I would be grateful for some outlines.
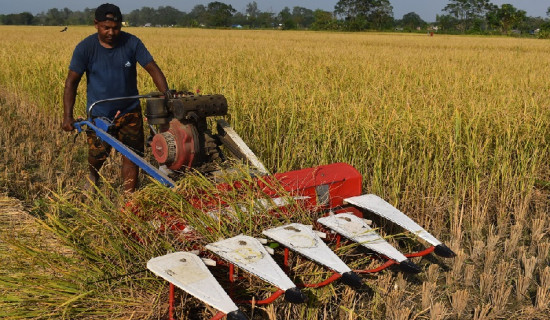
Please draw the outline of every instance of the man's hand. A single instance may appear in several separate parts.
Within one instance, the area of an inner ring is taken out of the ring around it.
[[[163,94],[166,100],[173,99],[173,95],[174,96],[171,90],[166,90]]]
[[[164,97],[164,104],[166,108],[168,107],[169,103],[170,100],[173,99],[174,96],[172,92],[168,89],[163,93]]]
[[[63,118],[62,128],[65,132],[66,131],[70,132],[75,130],[74,124],[75,120],[72,116],[70,117],[69,118],[68,116]]]

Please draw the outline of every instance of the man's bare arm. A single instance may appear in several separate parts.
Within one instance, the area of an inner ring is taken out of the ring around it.
[[[158,66],[155,61],[151,61],[151,62],[144,66],[144,68],[150,75],[157,88],[160,92],[165,93],[169,90],[167,82],[165,76],[161,70]]]
[[[77,90],[79,84],[81,79],[82,75],[79,74],[71,70],[70,69],[65,82],[64,94],[63,98],[64,112],[63,118],[62,129],[66,131],[73,131],[74,127],[73,124],[75,121],[73,114],[74,106],[76,98]]]

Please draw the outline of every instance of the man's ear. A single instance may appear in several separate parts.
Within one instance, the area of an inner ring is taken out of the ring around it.
[[[98,22],[95,18],[94,20],[94,25],[97,30],[98,28]]]

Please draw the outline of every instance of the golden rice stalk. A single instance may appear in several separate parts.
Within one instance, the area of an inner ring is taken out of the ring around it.
[[[468,290],[464,289],[460,289],[462,290],[458,290],[451,294],[451,305],[454,312],[454,315],[455,313],[459,319],[465,311],[468,305],[469,301],[469,294]]]
[[[430,312],[430,320],[441,320],[445,318],[446,316],[446,311],[445,305],[439,302],[435,302],[437,303],[431,305]]]
[[[550,267],[546,266],[542,271],[540,275],[540,284],[537,288],[536,295],[536,307],[542,310],[548,309],[550,305]]]

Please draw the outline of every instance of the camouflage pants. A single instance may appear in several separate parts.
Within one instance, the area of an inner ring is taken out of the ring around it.
[[[143,120],[140,108],[125,114],[114,119],[113,125],[108,132],[139,155],[143,157],[144,149],[144,141]],[[99,161],[104,161],[108,156],[112,148],[110,145],[98,138],[93,130],[87,130],[88,156]]]

